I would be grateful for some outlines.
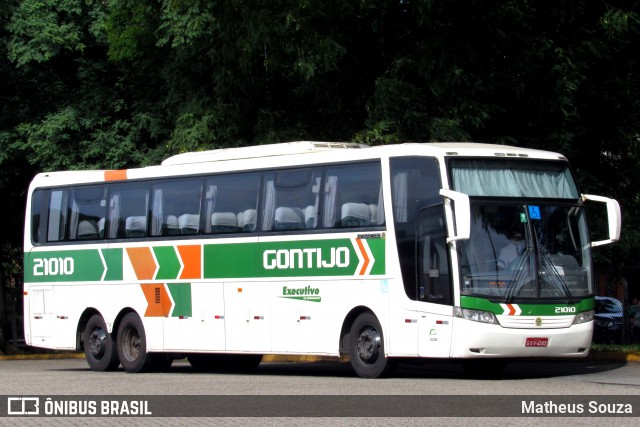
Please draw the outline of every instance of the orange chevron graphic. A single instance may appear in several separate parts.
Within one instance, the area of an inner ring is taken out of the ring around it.
[[[138,248],[126,248],[126,250],[138,280],[153,280],[157,267],[151,249],[147,247],[142,247]]]
[[[512,316],[516,315],[517,316],[521,314],[522,313],[522,309],[520,308],[518,304],[509,304],[501,303],[500,305],[503,309],[504,310],[502,314],[505,315]]]
[[[172,308],[172,303],[166,290],[164,284],[140,284],[141,287],[147,301],[148,305],[144,315],[146,317],[168,317]]]
[[[357,244],[360,251],[364,259],[364,262],[362,267],[358,274],[363,276],[366,272],[370,262],[370,258],[368,257],[367,252],[364,247],[364,245],[361,239],[356,239]]]
[[[177,246],[178,251],[183,262],[184,267],[180,276],[180,279],[197,279],[201,278],[201,270],[202,272],[201,263],[201,245],[186,245],[184,246]]]

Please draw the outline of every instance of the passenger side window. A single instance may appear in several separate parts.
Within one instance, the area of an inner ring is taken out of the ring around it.
[[[225,233],[248,232],[256,230],[257,206],[260,183],[260,174],[252,174],[223,175],[210,177],[206,182],[205,203],[206,207],[205,228],[205,233]]]
[[[425,203],[432,203],[436,200],[440,200],[439,191],[441,187],[439,163],[434,159],[413,157],[391,158],[391,177],[393,210],[396,225],[402,224],[411,227],[416,214]]]
[[[44,221],[41,222],[42,209],[45,197],[45,190],[34,190],[31,200],[31,238],[33,243],[45,243],[44,236],[47,228],[43,227]]]
[[[106,205],[105,190],[103,185],[97,185],[93,186],[78,187],[73,190],[73,195],[71,203],[71,214],[69,220],[69,240],[92,240],[104,238],[106,211]]]
[[[152,190],[153,198],[152,223],[151,232],[153,236],[187,235],[198,234],[201,230],[201,219],[200,214],[201,210],[202,180],[198,179],[181,179],[169,181],[154,185]]]
[[[68,200],[68,190],[52,190],[50,194],[49,207],[49,213],[47,221],[47,242],[53,242],[64,241],[66,229]]]
[[[361,163],[348,165],[327,167],[324,186],[323,207],[323,226],[327,228],[368,227],[383,225],[385,221],[384,214],[381,181],[381,173],[379,163]]]
[[[265,178],[263,211],[262,220],[262,229],[278,231],[312,229],[317,227],[318,221],[317,217],[318,213],[320,184],[322,174],[320,169],[305,168],[268,173]]]
[[[107,237],[113,239],[144,237],[147,236],[147,215],[149,203],[149,192],[146,186],[136,183],[127,183],[123,184],[116,184],[111,187],[109,202],[109,219]]]

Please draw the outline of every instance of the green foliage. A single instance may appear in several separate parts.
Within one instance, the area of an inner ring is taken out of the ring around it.
[[[172,152],[178,152],[197,151],[206,149],[212,145],[216,145],[224,146],[233,143],[233,137],[238,133],[237,129],[225,124],[225,114],[228,112],[225,106],[216,107],[197,104],[195,102],[184,106],[180,114],[177,118],[175,127],[167,144],[167,149]]]
[[[150,53],[149,50],[155,46],[155,30],[158,24],[157,19],[158,12],[155,8],[155,2],[151,2],[131,0],[111,0],[109,4],[109,14],[106,23],[109,45],[108,55],[111,60],[117,61],[138,59]]]
[[[639,15],[637,11],[624,10],[612,7],[607,10],[600,19],[600,23],[607,37],[611,40],[618,39],[624,41],[631,31],[633,33],[638,33],[638,25],[640,22]]]
[[[602,352],[629,353],[640,353],[640,344],[627,344],[623,345],[607,344],[598,344],[594,343],[590,346],[592,351]]]
[[[139,142],[141,133],[132,122],[123,120],[106,121],[99,117],[91,117],[72,107],[66,107],[47,116],[41,122],[34,124],[24,124],[17,128],[22,139],[14,143],[14,148],[28,150],[29,162],[46,166],[42,170],[67,170],[105,168],[114,169],[123,168],[133,164],[137,165],[144,164],[144,152]]]
[[[355,142],[371,145],[386,145],[400,142],[397,131],[397,123],[389,120],[380,120],[373,127],[357,133],[353,138]]]
[[[83,41],[81,26],[82,26],[83,0],[25,0],[20,2],[11,19],[8,29],[12,36],[8,44],[8,58],[19,67],[31,62],[46,62],[63,52],[82,52],[87,47]]]
[[[192,46],[206,38],[207,34],[209,35],[215,31],[219,31],[218,22],[214,15],[214,8],[217,2],[211,1],[189,0],[169,0],[162,3],[161,20],[158,30],[159,38],[157,42],[158,46],[164,46],[168,45],[172,48],[178,48],[184,46]]]

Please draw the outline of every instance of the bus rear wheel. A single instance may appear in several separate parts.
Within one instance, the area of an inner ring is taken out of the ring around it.
[[[83,347],[87,361],[91,369],[95,371],[111,371],[116,369],[120,364],[117,353],[115,341],[110,333],[108,332],[106,324],[102,316],[98,314],[94,314],[87,323],[83,335]]]
[[[147,352],[146,336],[142,322],[138,315],[132,312],[125,315],[122,319],[118,329],[117,340],[117,350],[118,356],[123,367],[127,372],[134,373],[144,372],[152,370],[155,366],[155,360],[152,354]]]
[[[382,329],[378,320],[372,313],[362,313],[356,318],[351,327],[350,334],[350,344],[349,348],[350,354],[351,364],[354,370],[360,377],[367,378],[375,378],[389,374],[394,365],[390,359],[385,356]]]

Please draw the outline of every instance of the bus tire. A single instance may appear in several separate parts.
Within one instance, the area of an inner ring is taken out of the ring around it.
[[[132,373],[146,372],[153,369],[156,361],[153,355],[147,352],[146,336],[142,322],[136,313],[131,312],[125,315],[121,320],[117,336],[117,348],[118,356],[123,367],[127,372]]]
[[[112,335],[108,332],[106,324],[102,316],[98,314],[94,314],[87,323],[83,335],[83,347],[87,362],[93,371],[114,371],[120,364],[116,348],[116,343]]]
[[[367,378],[377,378],[387,374],[393,369],[393,364],[391,360],[385,356],[382,329],[378,320],[372,313],[362,313],[356,318],[351,327],[350,332],[350,343],[349,348],[351,365],[354,370],[360,377]]]

